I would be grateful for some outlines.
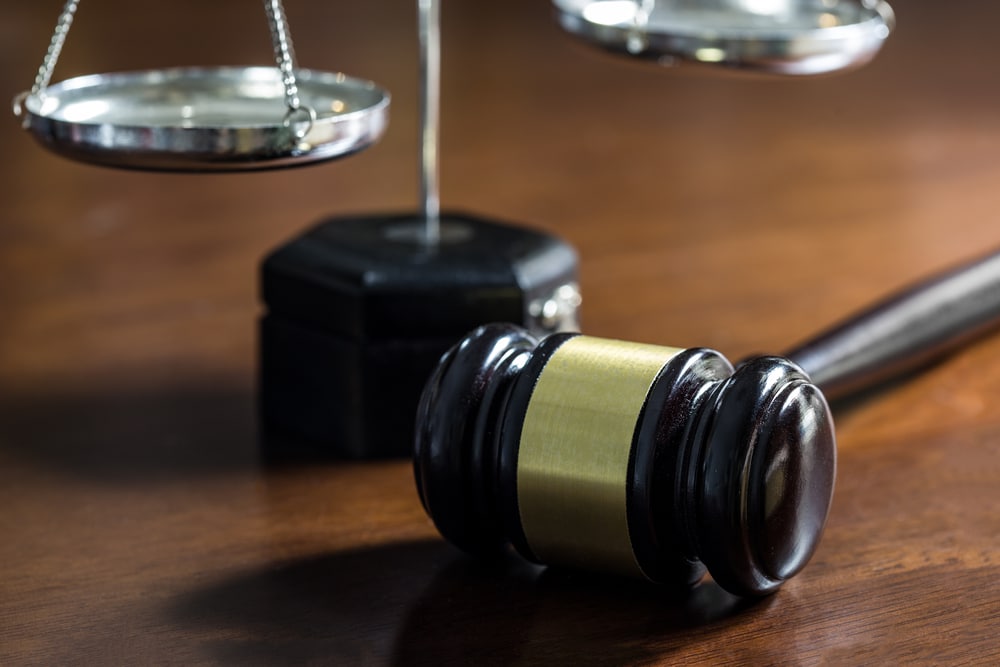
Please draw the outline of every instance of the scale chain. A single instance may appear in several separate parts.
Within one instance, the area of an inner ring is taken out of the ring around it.
[[[72,23],[76,11],[79,5],[79,0],[67,0],[59,17],[47,51],[41,65],[38,70],[30,92],[32,95],[36,95],[47,86],[49,82]]]
[[[285,93],[286,103],[290,111],[297,111],[302,104],[299,97],[295,71],[296,67],[294,51],[283,6],[281,0],[264,0],[265,9],[269,21],[275,60],[281,74]]]
[[[316,112],[311,106],[301,104],[297,85],[295,55],[284,9],[281,0],[263,0],[270,27],[275,61],[280,72],[288,111],[284,119],[285,126],[291,128],[293,124],[293,117],[305,115],[304,119],[296,123],[292,133],[297,140],[302,139],[311,129],[316,120]]]
[[[275,60],[280,72],[286,104],[289,111],[284,123],[291,127],[293,115],[304,114],[306,118],[297,125],[305,124],[305,128],[299,127],[293,132],[299,140],[309,131],[316,118],[314,110],[302,104],[299,95],[295,71],[296,67],[293,46],[283,6],[281,0],[264,0],[265,10],[269,21]],[[37,96],[42,93],[49,83],[81,0],[67,0],[57,21],[49,46],[36,75],[29,95]],[[21,116],[21,104],[29,93],[22,93],[14,98],[14,114]]]

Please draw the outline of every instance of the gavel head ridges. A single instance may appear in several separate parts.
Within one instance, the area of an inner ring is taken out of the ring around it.
[[[738,595],[761,595],[771,592],[804,567],[818,544],[832,498],[836,451],[832,420],[823,394],[795,364],[781,357],[755,357],[734,368],[720,353],[705,348],[681,349],[615,341],[574,334],[553,334],[540,340],[514,324],[491,324],[476,329],[446,353],[425,387],[417,414],[415,473],[422,504],[444,537],[468,553],[490,555],[510,544],[524,557],[537,563],[636,576],[674,587],[695,586],[707,570],[719,585]]]

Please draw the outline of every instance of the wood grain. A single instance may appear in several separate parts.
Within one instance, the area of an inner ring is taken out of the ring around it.
[[[751,605],[707,583],[685,601],[621,582],[535,569],[517,561],[475,564],[442,542],[419,506],[408,461],[267,468],[258,462],[253,408],[257,264],[265,252],[324,216],[416,208],[416,18],[413,3],[326,3],[286,1],[301,64],[375,79],[394,93],[390,132],[378,146],[350,159],[308,169],[226,176],[141,174],[77,165],[45,153],[9,118],[0,127],[0,536],[0,664],[658,664],[996,664],[1000,655],[1000,336],[985,340],[911,379],[836,408],[841,464],[834,506],[823,543],[805,572],[775,596]],[[655,69],[590,51],[558,32],[544,2],[445,3],[441,198],[445,206],[535,225],[568,238],[581,251],[584,329],[594,335],[676,346],[709,345],[733,357],[782,349],[918,277],[1000,246],[1000,43],[993,34],[1000,12],[993,3],[965,3],[960,10],[926,0],[898,0],[899,28],[875,64],[854,73],[805,81],[748,80],[696,71]],[[55,78],[91,72],[188,64],[264,64],[270,58],[264,14],[248,3],[176,1],[169,6],[110,1],[82,5]],[[12,95],[30,84],[61,3],[10,3],[0,27],[0,90]]]

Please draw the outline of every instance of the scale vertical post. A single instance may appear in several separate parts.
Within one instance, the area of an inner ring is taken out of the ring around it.
[[[418,0],[420,53],[420,114],[421,118],[420,139],[420,170],[421,176],[420,191],[424,232],[423,242],[428,246],[437,246],[440,241],[440,205],[438,179],[438,161],[440,102],[440,3],[436,0]]]

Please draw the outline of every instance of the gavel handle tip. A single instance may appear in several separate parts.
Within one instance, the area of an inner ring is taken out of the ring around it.
[[[876,385],[938,359],[1000,326],[1000,251],[944,272],[897,292],[786,352],[785,356],[801,367],[829,398],[835,399]]]

